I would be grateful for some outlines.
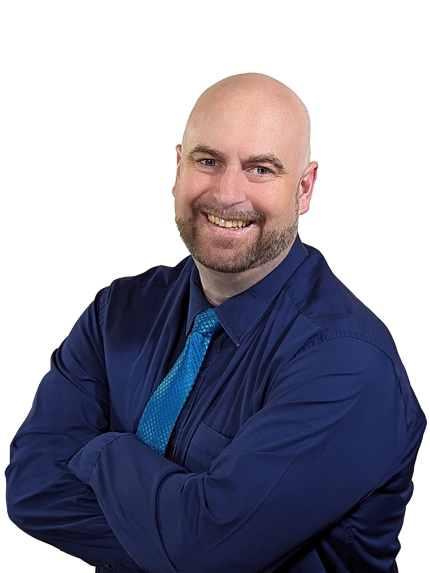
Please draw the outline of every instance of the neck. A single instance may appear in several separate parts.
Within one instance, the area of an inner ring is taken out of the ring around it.
[[[240,273],[224,273],[207,268],[197,261],[195,263],[199,272],[202,288],[206,298],[212,305],[217,306],[229,299],[247,290],[260,281],[277,267],[287,256],[291,248],[291,246],[273,260],[254,268],[252,268]]]

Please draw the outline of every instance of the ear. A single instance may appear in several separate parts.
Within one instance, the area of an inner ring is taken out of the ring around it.
[[[314,186],[317,176],[318,164],[315,162],[311,162],[304,173],[300,182],[298,199],[299,207],[299,214],[301,215],[307,212],[309,209]]]
[[[175,183],[173,187],[172,192],[175,197],[176,194],[176,183],[178,179],[180,171],[180,167],[182,151],[182,147],[179,143],[176,147],[177,157],[177,161],[176,178]]]

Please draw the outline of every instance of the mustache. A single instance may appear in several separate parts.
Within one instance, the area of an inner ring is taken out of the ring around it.
[[[193,213],[196,215],[199,213],[203,212],[208,215],[211,215],[220,219],[235,220],[242,220],[247,224],[253,223],[261,225],[265,223],[266,219],[266,215],[261,211],[256,210],[244,211],[231,208],[220,208],[198,201],[192,204]]]

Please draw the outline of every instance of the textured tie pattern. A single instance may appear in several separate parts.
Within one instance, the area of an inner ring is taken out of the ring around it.
[[[109,566],[105,566],[101,569],[101,573],[120,573],[119,571]]]
[[[199,371],[212,337],[219,327],[219,322],[213,309],[209,308],[196,316],[192,330],[186,340],[185,347],[172,368],[153,394],[147,404],[142,415],[136,434],[149,446],[159,454],[164,455],[174,426],[182,408],[188,397]]]

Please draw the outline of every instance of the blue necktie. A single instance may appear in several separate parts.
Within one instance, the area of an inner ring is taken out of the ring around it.
[[[136,433],[143,441],[160,455],[164,455],[173,429],[181,410],[189,395],[199,371],[212,337],[219,327],[219,321],[213,309],[210,308],[196,315],[193,327],[185,342],[185,346],[172,368],[150,398],[144,410]]]

